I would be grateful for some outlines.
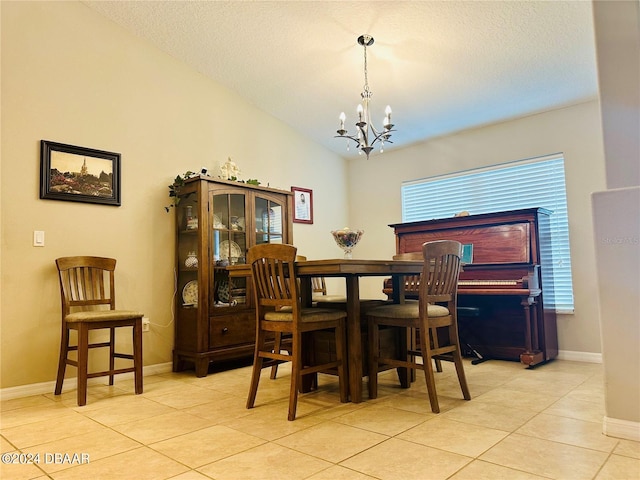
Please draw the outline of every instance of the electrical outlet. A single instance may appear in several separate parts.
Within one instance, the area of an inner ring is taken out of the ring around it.
[[[143,317],[142,320],[142,331],[145,332],[149,332],[150,330],[150,322],[149,318],[145,317]]]

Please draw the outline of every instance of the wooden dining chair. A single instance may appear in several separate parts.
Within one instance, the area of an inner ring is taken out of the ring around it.
[[[403,291],[402,293],[403,299],[411,301],[417,302],[419,297],[419,289],[421,274],[416,275],[408,275],[404,277]],[[410,252],[408,253],[398,254],[393,257],[394,260],[400,260],[423,261],[423,252]],[[407,336],[408,347],[411,351],[419,347],[419,340],[416,329],[408,329]],[[438,344],[438,339],[433,328],[431,330],[431,340],[437,349]],[[441,361],[437,357],[434,361],[437,372],[443,372]],[[413,303],[413,308],[416,318],[419,314],[417,303]],[[415,370],[412,370],[411,381],[415,381]],[[406,310],[408,307],[400,307]]]
[[[331,295],[327,293],[326,281],[324,277],[311,277],[312,301],[312,306],[320,306],[324,308],[336,308],[344,310],[346,307],[346,296],[340,295]],[[276,333],[274,343],[274,351],[279,351],[286,348],[287,337],[283,338],[281,334]],[[277,376],[278,364],[272,366],[270,378],[274,380]],[[296,255],[296,262],[307,261],[307,256]]]
[[[347,360],[345,320],[346,312],[332,309],[310,308],[302,308],[299,290],[299,284],[295,269],[296,248],[292,245],[280,244],[261,244],[250,248],[247,255],[248,262],[251,266],[252,278],[256,309],[256,337],[251,382],[246,406],[250,409],[254,407],[262,369],[277,363],[292,362],[288,417],[291,422],[296,416],[298,393],[301,389],[303,376],[331,370],[337,371],[339,384],[340,402],[346,402],[348,383],[346,365]],[[323,329],[330,329],[334,331],[337,348],[336,359],[321,365],[309,365],[303,350],[303,334]],[[291,352],[275,351],[267,340],[267,334],[291,334]]]
[[[369,338],[369,398],[377,398],[377,373],[383,365],[420,370],[424,371],[431,408],[434,413],[440,412],[436,389],[433,365],[433,360],[445,360],[454,362],[462,393],[465,400],[471,399],[464,371],[458,334],[457,319],[457,288],[462,247],[459,242],[446,240],[423,243],[422,252],[424,264],[418,287],[419,297],[418,303],[412,302],[383,306],[368,311]],[[385,326],[406,329],[416,329],[419,340],[419,349],[405,351],[397,358],[382,358],[379,346],[379,326]],[[416,361],[415,356],[422,357],[422,364]]]
[[[319,306],[325,306],[321,304],[329,302],[337,302],[346,303],[346,296],[342,295],[328,294],[325,277],[311,277],[312,291],[312,299],[314,303],[319,304]]]
[[[59,362],[54,395],[61,395],[66,366],[71,365],[77,367],[77,402],[79,406],[86,405],[87,387],[87,380],[94,377],[109,376],[109,386],[114,384],[114,374],[134,372],[135,393],[140,395],[143,391],[142,320],[143,312],[116,309],[115,290],[115,259],[90,256],[74,256],[55,259],[59,274],[62,307],[62,329]],[[109,347],[109,370],[88,373],[88,353],[90,349]],[[128,327],[132,328],[133,353],[119,353],[115,351],[116,335],[116,328]],[[89,332],[98,329],[109,329],[109,341],[94,343],[89,343]],[[115,358],[133,360],[133,366],[125,368],[115,368]],[[77,330],[77,345],[70,345],[70,330]],[[70,351],[77,351],[76,360],[69,357]]]
[[[274,352],[279,352],[284,349],[291,353],[291,336],[287,335],[283,336],[282,332],[275,332],[274,341]],[[278,363],[274,363],[271,368],[270,379],[276,379],[277,375],[278,367]],[[306,261],[308,257],[301,255],[296,254],[295,262]],[[311,288],[315,288],[314,284]]]

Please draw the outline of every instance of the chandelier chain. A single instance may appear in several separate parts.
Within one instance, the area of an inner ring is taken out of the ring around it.
[[[364,92],[369,93],[368,77],[367,58],[367,48],[366,44],[362,47],[364,47],[364,77],[365,81],[364,86]]]

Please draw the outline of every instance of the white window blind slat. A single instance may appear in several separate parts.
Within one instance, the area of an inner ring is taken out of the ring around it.
[[[557,156],[513,162],[490,167],[406,182],[402,186],[402,221],[407,222],[446,218],[464,210],[479,214],[527,208],[541,207],[553,212],[550,218],[554,288],[553,298],[545,298],[545,303],[563,313],[573,312],[574,308],[565,179],[563,156]]]

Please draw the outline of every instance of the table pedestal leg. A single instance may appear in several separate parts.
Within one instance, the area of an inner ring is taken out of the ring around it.
[[[346,277],[347,303],[347,324],[348,360],[349,392],[351,402],[358,403],[362,402],[362,382],[363,366],[362,357],[363,353],[360,323],[359,277],[354,275]]]

